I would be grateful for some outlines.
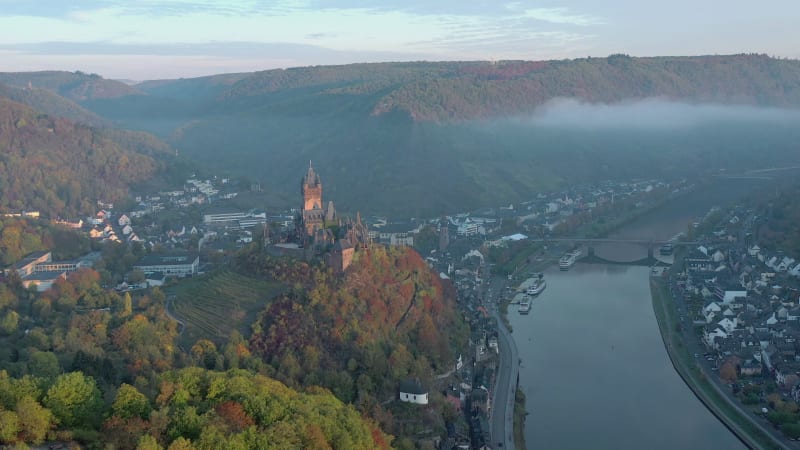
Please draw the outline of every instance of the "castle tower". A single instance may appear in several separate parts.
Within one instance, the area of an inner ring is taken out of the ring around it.
[[[318,174],[316,174],[309,160],[309,167],[306,175],[302,181],[301,189],[304,201],[303,211],[307,211],[315,209],[322,209],[322,185]]]
[[[322,184],[319,175],[315,172],[309,160],[309,167],[306,175],[301,182],[301,189],[304,203],[302,213],[303,222],[307,237],[313,235],[315,230],[323,228],[325,216],[325,212],[322,207]]]

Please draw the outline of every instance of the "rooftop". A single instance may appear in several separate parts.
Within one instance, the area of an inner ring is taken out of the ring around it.
[[[181,265],[193,263],[198,257],[196,254],[184,253],[172,253],[170,254],[151,254],[142,258],[136,265],[140,266],[161,265]]]

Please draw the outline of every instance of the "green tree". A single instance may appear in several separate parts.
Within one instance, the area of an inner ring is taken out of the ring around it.
[[[19,418],[16,412],[10,411],[0,411],[0,443],[9,444],[15,443],[20,430],[19,425]]]
[[[50,408],[58,420],[64,425],[69,427],[76,426],[84,426],[97,424],[102,418],[103,403],[100,392],[93,378],[86,376],[81,372],[71,372],[59,376],[47,392],[43,404]]]
[[[179,437],[170,444],[167,450],[195,450],[195,448],[191,441],[182,437]]]
[[[0,333],[7,335],[13,334],[17,329],[19,321],[19,315],[16,311],[8,310],[3,315],[0,319]]]
[[[22,440],[29,443],[40,444],[44,439],[47,433],[54,425],[54,417],[50,410],[43,407],[31,397],[25,396],[20,399],[16,406],[16,412],[18,417],[20,433]]]
[[[137,446],[135,450],[163,450],[163,448],[158,442],[152,435],[146,434],[141,437]]]
[[[52,352],[34,351],[31,355],[28,361],[28,369],[31,374],[38,377],[47,378],[54,378],[62,372],[56,355]]]
[[[6,286],[6,284],[0,283],[0,309],[8,307],[15,307],[17,303],[17,298],[13,291]]]
[[[126,419],[134,417],[147,418],[150,412],[150,405],[146,396],[140,392],[133,386],[123,383],[118,390],[112,405],[112,410],[115,415]]]

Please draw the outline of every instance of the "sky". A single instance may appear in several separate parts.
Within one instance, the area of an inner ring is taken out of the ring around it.
[[[0,0],[0,71],[64,70],[97,73],[108,78],[136,80],[186,77],[302,66],[384,61],[451,60],[558,59],[626,53],[635,56],[763,53],[777,57],[800,58],[800,0],[672,0],[668,1],[614,0],[507,1],[501,0],[240,0],[222,1],[200,0]]]

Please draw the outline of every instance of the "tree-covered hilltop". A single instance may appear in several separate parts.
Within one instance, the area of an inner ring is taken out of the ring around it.
[[[49,90],[41,88],[18,88],[0,83],[0,96],[24,104],[37,111],[55,117],[59,117],[68,119],[74,122],[95,127],[106,127],[110,125],[110,121],[104,119],[79,105],[78,103]]]
[[[43,115],[25,105],[0,97],[0,211],[38,210],[49,216],[70,216],[93,212],[96,200],[116,201],[126,198],[129,185],[151,178],[165,165],[162,160],[168,153],[168,147],[157,139],[144,133],[90,128],[64,119]]]
[[[318,99],[327,96],[356,96],[368,99],[368,112],[375,115],[400,111],[417,121],[448,122],[500,117],[533,112],[535,108],[554,98],[571,98],[593,103],[613,103],[625,100],[659,97],[685,101],[772,106],[800,106],[800,61],[779,59],[753,54],[676,57],[634,57],[618,54],[605,58],[541,61],[497,61],[374,63],[267,70],[248,74],[236,74],[146,83],[142,85],[154,96],[181,98],[199,95],[215,96],[222,105],[253,105],[278,93],[286,107],[315,109],[315,104],[294,102],[292,98],[302,98],[312,92]]]
[[[74,72],[58,71],[40,71],[36,72],[0,72],[0,83],[2,83],[21,88],[40,88],[49,90],[74,101],[82,101],[97,98],[113,98],[141,94],[136,89],[121,82],[106,79],[96,74],[89,74],[78,71]]]
[[[271,258],[255,249],[241,254],[238,264],[254,273],[276,274],[295,286],[294,290],[273,300],[254,325],[249,348],[274,368],[276,378],[292,386],[322,386],[329,389],[342,401],[356,404],[361,411],[379,420],[386,431],[399,436],[412,434],[385,412],[385,403],[397,398],[397,389],[401,380],[411,377],[430,383],[436,374],[447,373],[453,369],[458,354],[453,349],[466,349],[467,327],[455,304],[455,290],[449,282],[443,282],[413,249],[374,247],[360,252],[343,277],[335,277],[329,272],[303,263]],[[428,427],[443,432],[445,406],[435,401],[434,409],[419,412],[426,417]]]

